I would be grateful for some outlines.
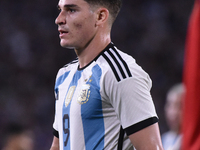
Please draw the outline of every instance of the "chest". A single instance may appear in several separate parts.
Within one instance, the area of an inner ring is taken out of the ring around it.
[[[59,99],[62,110],[62,114],[68,114],[72,116],[76,117],[76,115],[80,116],[84,119],[91,119],[97,117],[101,114],[102,114],[102,105],[100,89],[100,82],[101,76],[102,74],[100,69],[94,67],[91,71],[76,71],[73,75],[69,75],[65,80],[58,88],[59,93],[58,94]]]

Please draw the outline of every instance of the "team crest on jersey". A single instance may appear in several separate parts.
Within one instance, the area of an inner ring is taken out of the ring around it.
[[[65,106],[67,107],[69,104],[72,98],[74,91],[76,87],[77,86],[72,86],[70,87],[65,100]]]
[[[90,85],[88,84],[84,84],[82,87],[77,100],[78,102],[78,103],[82,104],[86,103],[89,99],[90,95]]]

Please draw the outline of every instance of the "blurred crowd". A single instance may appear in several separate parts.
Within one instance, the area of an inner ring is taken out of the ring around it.
[[[0,93],[0,133],[3,138],[2,134],[7,126],[12,123],[18,123],[31,129],[34,139],[34,149],[49,149],[52,139],[52,127],[54,116],[54,84],[56,75],[59,68],[76,58],[73,50],[68,50],[60,47],[57,27],[54,22],[58,13],[57,8],[58,0],[51,1],[45,0],[1,0],[0,3]],[[161,134],[168,130],[164,113],[164,104],[166,100],[166,93],[171,86],[182,81],[182,75],[184,60],[184,51],[188,20],[193,6],[194,0],[132,0],[126,1],[124,0],[122,9],[113,27],[112,34],[112,40],[121,50],[126,52],[134,57],[138,64],[142,66],[144,70],[148,72],[153,82],[152,95],[160,121]],[[0,150],[3,145],[3,140],[0,140]]]

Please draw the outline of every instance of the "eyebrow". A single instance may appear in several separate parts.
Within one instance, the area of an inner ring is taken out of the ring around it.
[[[65,3],[64,8],[70,8],[79,7],[77,5],[73,4],[66,4]],[[60,7],[61,6],[57,5],[57,8],[60,9]]]

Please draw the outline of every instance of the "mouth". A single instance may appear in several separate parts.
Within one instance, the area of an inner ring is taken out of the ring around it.
[[[61,37],[67,34],[69,32],[65,30],[58,30],[59,32],[59,36]]]

